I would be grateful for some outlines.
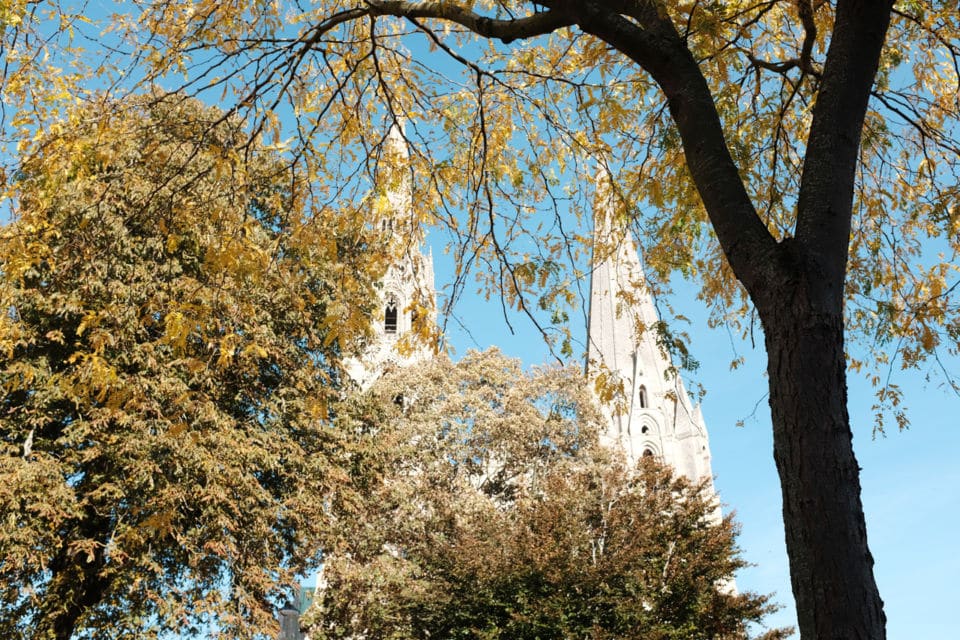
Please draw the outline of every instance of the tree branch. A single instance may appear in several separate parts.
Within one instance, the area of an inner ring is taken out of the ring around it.
[[[850,231],[855,174],[865,113],[890,19],[893,0],[838,0],[835,23],[814,108],[798,199],[797,239],[809,260],[809,277],[826,280],[824,290],[829,299],[822,301],[833,307],[842,300]]]
[[[812,63],[812,50],[816,40],[817,33],[817,29],[814,17],[814,9],[811,0],[797,0],[797,7],[800,19],[805,31],[805,35],[798,61],[798,65],[804,73],[817,74]]]
[[[481,16],[461,4],[439,0],[414,1],[408,0],[366,0],[372,14],[411,18],[428,18],[441,19],[458,24],[483,37],[499,39],[506,44],[518,39],[530,38],[550,33],[560,28],[574,24],[570,17],[563,12],[554,10],[531,14],[523,17],[505,20]]]
[[[581,28],[611,45],[634,61],[651,75],[666,95],[670,111],[682,140],[687,164],[728,261],[739,279],[753,296],[762,295],[770,282],[778,277],[777,243],[758,216],[730,154],[713,97],[696,61],[660,3],[624,0],[620,2],[566,2],[566,12],[574,13]],[[630,16],[633,20],[625,18],[618,11]]]

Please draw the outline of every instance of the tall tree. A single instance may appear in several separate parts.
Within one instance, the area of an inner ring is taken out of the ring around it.
[[[506,302],[531,316],[547,337],[577,299],[575,284],[585,262],[579,218],[588,206],[581,191],[597,157],[611,168],[621,199],[620,218],[640,227],[651,287],[675,271],[697,278],[718,322],[760,317],[767,349],[771,409],[792,583],[803,637],[884,638],[884,617],[868,548],[847,408],[845,368],[866,369],[878,388],[878,415],[905,419],[887,368],[937,366],[940,349],[956,350],[960,332],[957,303],[958,86],[960,15],[954,1],[876,0],[772,0],[753,3],[691,0],[530,1],[514,0],[333,0],[315,3],[186,3],[156,0],[138,5],[136,15],[113,18],[103,61],[83,60],[115,81],[120,66],[137,68],[130,81],[179,78],[184,89],[236,95],[235,108],[292,146],[320,201],[349,205],[363,194],[388,122],[403,115],[412,125],[415,215],[445,224],[452,232],[459,287],[473,265],[487,265],[478,276]],[[37,120],[26,117],[19,134],[31,136]],[[32,92],[11,93],[29,101]]]
[[[274,608],[302,572],[314,565],[345,486],[337,439],[326,420],[326,407],[339,388],[341,355],[365,335],[372,287],[384,259],[376,257],[377,237],[332,212],[305,212],[302,189],[275,155],[250,142],[241,122],[180,95],[84,107],[31,148],[20,165],[13,221],[0,232],[0,307],[0,514],[0,635],[10,638],[143,638],[163,635],[243,638],[275,634]]]
[[[650,457],[636,470],[626,469],[621,453],[598,446],[598,433],[605,425],[579,368],[549,367],[523,373],[518,363],[492,350],[470,353],[455,365],[443,357],[385,376],[368,391],[345,402],[338,412],[339,429],[354,434],[358,477],[365,479],[361,516],[343,523],[338,553],[327,559],[316,603],[306,614],[311,637],[568,639],[573,638],[747,638],[747,624],[760,622],[771,607],[757,594],[736,593],[724,586],[743,563],[735,547],[736,528],[730,517],[718,519],[714,495],[677,478]],[[764,638],[784,638],[784,631],[772,630]]]

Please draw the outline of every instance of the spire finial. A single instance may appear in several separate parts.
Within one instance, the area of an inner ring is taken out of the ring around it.
[[[409,222],[412,216],[412,181],[410,173],[410,155],[405,135],[406,121],[402,116],[396,116],[383,142],[377,179],[386,196],[389,206],[389,217],[395,220]]]
[[[407,118],[401,115],[396,115],[390,127],[385,142],[385,150],[391,155],[396,154],[405,160],[409,159],[409,151],[405,134]]]

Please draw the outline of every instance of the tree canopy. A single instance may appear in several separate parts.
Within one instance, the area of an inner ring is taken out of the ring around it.
[[[317,559],[340,498],[347,494],[336,435],[327,422],[327,408],[341,384],[340,360],[365,336],[376,274],[383,269],[380,242],[363,224],[346,225],[334,213],[306,209],[303,189],[274,153],[250,144],[238,121],[188,98],[148,96],[121,104],[108,101],[81,108],[32,146],[20,165],[13,221],[0,231],[0,408],[0,634],[7,638],[160,637],[160,630],[190,636],[243,638],[271,632],[277,601]]]
[[[316,2],[309,8],[293,4],[146,2],[127,13],[122,6],[105,22],[88,27],[67,4],[57,5],[60,20],[42,24],[40,12],[8,17],[7,46],[26,66],[31,44],[92,74],[137,68],[138,82],[162,81],[228,104],[292,150],[314,179],[317,198],[355,204],[368,193],[374,154],[393,118],[408,122],[417,216],[449,225],[463,265],[493,265],[492,275],[476,274],[515,305],[562,307],[574,300],[567,269],[583,268],[583,228],[576,219],[590,210],[589,192],[597,160],[612,168],[626,218],[638,228],[651,285],[658,290],[674,272],[696,277],[717,321],[739,324],[751,313],[746,290],[736,285],[698,190],[737,177],[739,207],[748,206],[773,240],[797,236],[800,187],[813,115],[839,10],[833,2],[617,2],[605,9],[587,2],[580,11],[564,2]],[[890,13],[889,45],[878,51],[864,112],[864,144],[857,149],[846,300],[852,368],[867,368],[882,390],[878,407],[894,408],[897,388],[880,385],[889,366],[915,367],[956,343],[955,273],[957,176],[958,13],[952,2],[901,2],[892,10],[870,5],[876,14]],[[663,76],[687,55],[686,72],[703,78],[697,94],[717,112],[690,117],[691,135],[713,129],[711,153],[724,150],[725,173],[697,179],[688,165],[685,142],[667,104],[681,87],[669,88]],[[8,68],[5,91],[10,103],[26,102],[6,132],[31,132],[54,99],[26,82],[50,73],[18,71]],[[70,32],[110,45],[129,44],[121,53],[100,58],[72,50]],[[625,34],[648,22],[664,29],[632,47],[599,31],[605,23]],[[674,45],[677,58],[652,65],[638,48]],[[64,76],[70,92],[90,92],[78,77]],[[867,63],[850,59],[851,69]]]
[[[671,476],[671,471],[647,457],[637,470],[626,469],[620,452],[599,446],[598,437],[605,427],[580,369],[550,367],[524,373],[518,363],[493,350],[469,353],[455,365],[444,357],[387,375],[366,392],[349,400],[338,413],[339,427],[356,438],[356,465],[365,479],[360,518],[344,521],[336,554],[327,555],[316,600],[305,620],[312,638],[621,638],[747,638],[747,624],[760,622],[771,609],[766,597],[730,590],[733,573],[744,564],[734,543],[737,529],[730,515],[720,520],[713,492]],[[764,638],[786,637],[783,631],[774,630]]]

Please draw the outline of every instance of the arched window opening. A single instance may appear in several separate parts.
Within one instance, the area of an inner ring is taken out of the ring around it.
[[[390,297],[387,302],[385,312],[384,329],[386,334],[396,334],[398,327],[398,307],[396,299],[394,297]]]
[[[641,431],[642,434],[647,434],[649,431],[649,427],[647,426],[642,426]]]
[[[648,408],[647,396],[647,392],[645,386],[641,385],[638,391],[638,400],[640,408],[644,409]]]
[[[652,457],[655,455],[651,449],[647,448],[647,450],[646,448],[641,456],[645,458]]]

